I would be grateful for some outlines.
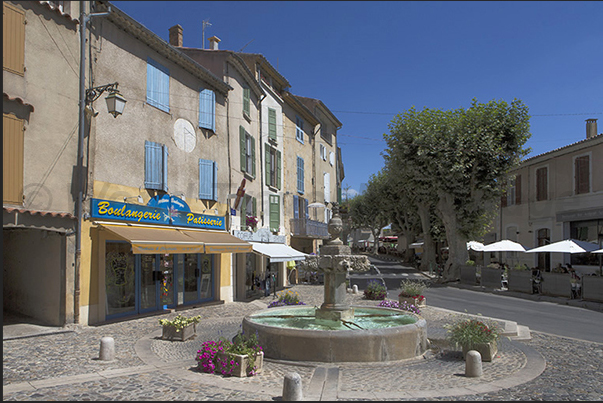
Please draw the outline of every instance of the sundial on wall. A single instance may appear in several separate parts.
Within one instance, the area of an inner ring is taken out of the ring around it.
[[[174,124],[174,140],[177,147],[187,153],[193,151],[196,145],[196,135],[194,126],[186,119],[178,118]]]

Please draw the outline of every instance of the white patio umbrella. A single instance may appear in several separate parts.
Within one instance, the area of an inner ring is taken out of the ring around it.
[[[599,249],[599,250],[592,251],[589,253],[599,253],[603,254],[603,249]]]
[[[475,241],[470,241],[468,242],[467,243],[467,250],[472,249],[476,251],[483,251],[484,246],[482,243]]]
[[[516,242],[509,240],[501,240],[484,246],[483,251],[486,252],[505,252],[503,251],[512,252],[526,252],[525,248],[520,244]]]
[[[569,253],[571,254],[576,253],[580,253],[591,252],[596,251],[599,247],[599,245],[584,241],[581,241],[573,239],[564,240],[530,249],[525,252],[532,253],[543,253],[550,252]]]

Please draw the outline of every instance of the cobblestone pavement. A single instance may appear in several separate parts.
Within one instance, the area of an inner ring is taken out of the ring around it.
[[[72,332],[3,341],[3,400],[241,400],[279,400],[281,395],[284,376],[291,371],[301,375],[305,400],[594,400],[603,401],[603,345],[533,332],[531,340],[521,341],[502,338],[497,359],[490,363],[483,362],[483,377],[469,378],[464,376],[465,363],[458,351],[432,349],[422,357],[390,363],[288,363],[265,360],[263,372],[253,377],[237,378],[197,372],[194,357],[203,340],[234,336],[239,329],[243,316],[266,307],[273,297],[269,296],[250,303],[236,302],[185,310],[185,315],[202,315],[195,339],[184,342],[168,342],[160,339],[161,329],[157,319],[175,317],[174,313],[97,326],[75,327]],[[420,311],[427,322],[429,337],[441,337],[444,332],[441,326],[465,315],[427,306]],[[323,299],[323,286],[298,285],[292,288],[308,306],[319,306]],[[98,360],[100,340],[104,335],[115,339],[116,359],[110,362]],[[354,305],[377,305],[377,301],[362,300],[362,294],[347,294],[348,302]]]

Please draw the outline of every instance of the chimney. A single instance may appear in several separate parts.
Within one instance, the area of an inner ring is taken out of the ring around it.
[[[587,119],[586,122],[586,139],[597,136],[597,119]]]
[[[169,31],[169,44],[178,47],[182,47],[183,45],[183,28],[178,24],[168,29],[170,30]]]
[[[221,40],[216,36],[213,36],[208,39],[210,43],[210,50],[218,50],[218,44]]]

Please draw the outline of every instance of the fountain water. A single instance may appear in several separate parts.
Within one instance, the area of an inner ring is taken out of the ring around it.
[[[320,248],[320,256],[309,258],[303,264],[308,270],[316,270],[324,273],[324,301],[320,308],[312,308],[303,306],[271,308],[246,316],[243,321],[243,331],[248,334],[257,333],[259,341],[267,358],[297,361],[342,362],[372,362],[397,360],[415,357],[424,353],[427,347],[426,324],[424,319],[412,313],[389,308],[349,306],[346,302],[346,275],[349,270],[366,271],[371,267],[366,256],[352,255],[349,246],[343,244],[339,237],[343,228],[337,203],[333,203],[333,216],[328,225],[328,229],[332,239]]]

